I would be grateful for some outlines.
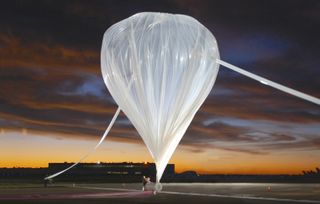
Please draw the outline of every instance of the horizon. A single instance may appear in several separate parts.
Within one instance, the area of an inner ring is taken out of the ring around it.
[[[138,12],[151,11],[186,14],[195,18],[210,30],[217,39],[221,59],[286,86],[320,98],[320,55],[319,51],[320,43],[320,1],[287,0],[281,1],[271,0],[265,3],[250,0],[217,2],[208,0],[198,1],[164,0],[118,1],[38,1],[4,1],[0,13],[0,168],[17,166],[42,167],[50,161],[76,161],[96,145],[116,110],[117,106],[107,89],[102,78],[100,66],[100,52],[103,33],[113,24]],[[175,163],[177,171],[181,172],[192,169],[198,172],[218,172],[224,174],[242,174],[249,173],[272,174],[295,174],[320,166],[320,110],[318,106],[256,82],[220,66],[220,70],[214,86],[206,100],[196,114],[169,163]],[[153,162],[149,152],[138,133],[125,115],[121,112],[109,135],[100,147],[84,161],[144,161]]]
[[[97,141],[90,139],[90,140],[62,139],[58,137],[50,137],[29,133],[25,130],[16,135],[11,132],[11,137],[6,139],[14,138],[18,143],[16,145],[17,149],[10,155],[3,155],[2,159],[8,157],[11,159],[1,160],[0,167],[12,167],[16,166],[25,167],[45,167],[49,162],[73,162],[74,158],[78,159],[95,145]],[[244,163],[240,160],[231,164],[222,160],[227,157],[210,156],[211,160],[203,159],[201,154],[188,154],[189,146],[179,145],[175,153],[169,163],[175,163],[177,172],[193,170],[199,173],[244,174],[296,174],[300,173],[304,170],[314,169],[319,161],[309,160],[314,163],[307,163],[307,160],[302,163],[305,165],[298,165],[289,168],[283,165],[284,161],[282,161],[283,157],[277,158],[272,158],[267,161],[261,161],[262,154],[255,155],[259,165],[252,162],[248,163]],[[87,159],[82,162],[93,162],[102,161],[102,158],[108,158],[109,162],[130,161],[135,162],[144,161],[151,162],[153,161],[147,149],[140,139],[140,143],[126,143],[121,140],[116,140],[107,140]],[[23,149],[27,140],[30,142],[28,149],[39,150],[30,152]],[[252,158],[252,155],[245,153],[238,153],[233,155]],[[195,157],[187,162],[185,160],[187,155]],[[10,146],[6,146],[0,149],[9,152]],[[276,167],[271,164],[277,163],[283,164]],[[32,146],[33,141],[37,141],[36,146]],[[54,152],[58,148],[64,152]],[[39,152],[47,152],[51,154],[44,154],[39,154]],[[77,148],[72,147],[73,144],[77,144]],[[284,156],[291,153],[284,152]],[[211,161],[220,161],[216,164]],[[262,155],[266,157],[274,155]],[[23,159],[20,155],[24,155]],[[210,163],[204,163],[209,161]],[[40,144],[43,146],[38,146]]]
[[[195,169],[190,169],[182,171],[176,171],[177,167],[175,163],[169,163],[166,165],[174,165],[175,171],[175,173],[180,174],[188,172],[194,172],[200,175],[303,175],[306,173],[314,173],[319,174],[320,167],[316,167],[313,169],[305,169],[300,171],[302,172],[293,174],[287,173],[278,174],[272,173],[263,173],[265,174],[259,173],[249,173],[251,174],[245,173],[236,174],[234,173],[230,173],[204,172],[200,172],[193,170]],[[78,164],[98,164],[96,165],[105,164],[155,164],[154,162],[144,161],[137,162],[127,161],[121,161],[109,162],[101,161],[93,162],[87,161],[89,162],[81,162]],[[0,167],[1,170],[1,168],[10,169],[34,169],[49,168],[50,163],[51,164],[62,164],[71,165],[77,163],[75,162],[69,162],[63,161],[65,162],[50,162],[45,166],[38,166],[32,167],[24,166],[26,167],[21,166],[5,167]]]

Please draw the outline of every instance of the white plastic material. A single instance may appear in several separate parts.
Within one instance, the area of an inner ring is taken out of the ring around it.
[[[139,13],[114,25],[107,30],[104,35],[101,54],[101,62],[103,78],[113,98],[132,123],[139,133],[156,163],[157,173],[155,181],[159,182],[166,166],[173,153],[196,113],[212,89],[217,75],[219,66],[216,60],[220,58],[216,41],[211,32],[196,20],[188,16],[159,13]],[[130,90],[128,83],[133,76],[133,82]]]
[[[69,170],[77,165],[85,159],[95,151],[102,143],[108,134],[117,118],[121,110],[119,107],[118,107],[111,121],[108,126],[103,135],[99,141],[94,147],[94,148],[89,151],[84,155],[75,163],[71,165],[65,169],[62,170],[58,172],[44,178],[46,180],[48,180],[58,176]]]
[[[307,94],[301,92],[282,85],[278,83],[274,82],[262,77],[255,74],[249,72],[238,67],[223,61],[219,59],[217,59],[217,63],[218,63],[223,66],[241,74],[258,81],[263,84],[277,89],[295,96],[313,103],[320,105],[320,99]]]

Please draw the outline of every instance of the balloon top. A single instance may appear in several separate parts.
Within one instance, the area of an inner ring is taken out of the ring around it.
[[[192,22],[196,22],[203,26],[201,23],[194,18],[190,16],[182,14],[175,14],[159,12],[139,12],[141,13],[137,13],[126,19],[125,20],[133,18],[149,18],[151,17],[155,19],[155,22],[159,23],[163,21],[170,20],[168,21],[175,19],[175,20],[179,20],[184,23]]]

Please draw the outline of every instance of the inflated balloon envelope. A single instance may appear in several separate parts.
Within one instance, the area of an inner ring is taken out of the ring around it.
[[[210,31],[193,18],[187,16],[158,13],[139,13],[112,26],[104,33],[101,55],[101,61],[103,77],[109,91],[116,102],[132,123],[139,133],[156,163],[157,173],[157,181],[159,181],[169,160],[197,111],[212,89],[218,72],[218,65],[216,61],[219,57],[216,40]]]
[[[261,77],[230,64],[219,59],[219,53],[216,40],[210,31],[195,19],[185,15],[146,12],[134,15],[111,26],[104,35],[101,53],[101,65],[103,78],[109,91],[119,107],[104,134],[96,146],[73,165],[44,179],[49,179],[57,176],[70,169],[82,161],[100,145],[107,135],[116,119],[121,109],[133,124],[142,138],[156,164],[157,173],[156,180],[158,184],[168,162],[191,122],[197,111],[210,92],[214,84],[220,65],[228,68],[262,83],[314,103],[320,105],[320,99],[295,90]],[[156,190],[161,190],[161,185],[155,185]]]

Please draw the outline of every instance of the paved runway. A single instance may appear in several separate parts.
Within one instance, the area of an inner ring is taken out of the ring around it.
[[[320,203],[320,184],[285,184],[251,183],[217,183],[211,184],[195,183],[189,184],[191,183],[183,184],[172,183],[170,184],[163,184],[163,190],[159,194],[178,195],[204,197],[229,198],[236,199],[243,199],[255,201],[272,201],[279,202],[302,203]],[[92,186],[79,186],[80,188],[95,189],[99,189],[112,190],[112,188]],[[122,190],[137,190],[134,185],[129,184],[125,189],[122,185]]]
[[[108,202],[113,203],[125,204],[130,203],[152,203],[157,204],[164,203],[182,203],[186,204],[193,203],[199,204],[206,203],[222,203],[253,204],[257,203],[272,204],[307,203],[313,203],[320,204],[320,184],[267,184],[239,183],[224,183],[204,184],[194,183],[178,184],[172,183],[170,184],[163,184],[163,191],[154,196],[152,191],[141,191],[141,184],[64,184],[60,186],[54,186],[47,188],[41,188],[41,186],[24,187],[4,188],[0,190],[0,202],[11,203],[69,203],[71,199],[78,203],[86,203],[95,204]]]

